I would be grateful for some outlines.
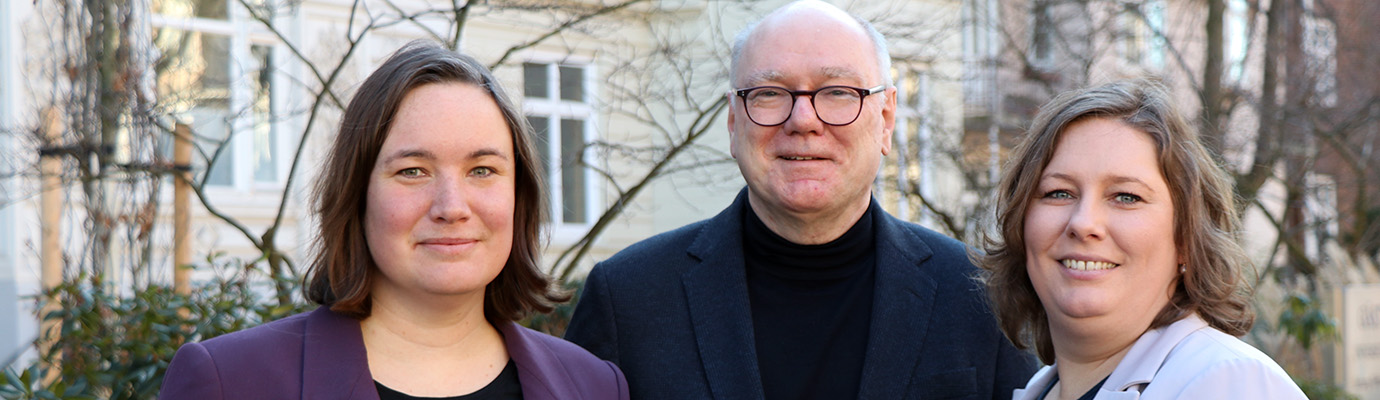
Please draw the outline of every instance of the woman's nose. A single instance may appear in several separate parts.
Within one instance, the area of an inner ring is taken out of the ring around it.
[[[466,220],[470,215],[469,200],[461,179],[443,178],[433,182],[434,188],[429,217],[440,223],[452,223]]]
[[[1066,233],[1070,238],[1078,240],[1100,239],[1105,238],[1105,210],[1096,200],[1084,198],[1079,201],[1071,212],[1066,228]]]

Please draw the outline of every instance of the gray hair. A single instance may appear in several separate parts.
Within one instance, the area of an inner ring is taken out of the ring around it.
[[[865,30],[873,45],[878,65],[878,72],[886,87],[893,86],[893,80],[890,72],[891,68],[891,59],[885,37],[868,21],[856,15],[840,9],[853,18],[858,25]],[[737,84],[740,62],[743,50],[749,38],[763,20],[796,4],[803,2],[814,2],[810,0],[800,0],[781,7],[775,10],[766,17],[753,22],[743,29],[739,31],[734,40],[731,52],[730,76],[733,86]],[[819,2],[836,8],[832,4]]]

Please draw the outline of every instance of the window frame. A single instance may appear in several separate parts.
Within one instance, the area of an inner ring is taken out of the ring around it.
[[[227,112],[232,116],[227,134],[231,136],[228,152],[218,162],[227,162],[224,157],[230,156],[229,184],[209,183],[204,184],[208,191],[253,192],[274,192],[284,190],[290,165],[289,150],[295,145],[289,136],[295,136],[287,122],[294,119],[285,114],[286,93],[290,83],[287,59],[288,51],[278,38],[258,24],[244,7],[236,1],[226,0],[227,18],[179,17],[156,13],[150,7],[150,29],[155,31],[164,28],[224,36],[229,38]],[[265,181],[257,179],[254,168],[254,123],[252,83],[254,67],[261,68],[252,52],[254,46],[267,46],[270,51],[269,59],[274,73],[269,82],[269,128],[271,132],[273,179]],[[198,178],[205,176],[206,160],[194,155],[193,166]],[[276,24],[290,24],[296,21],[288,15],[275,15],[274,19]],[[206,148],[208,157],[215,148]]]
[[[18,92],[23,88],[17,75],[17,46],[18,28],[15,22],[18,2],[0,1],[0,129],[13,129],[19,125],[17,107],[21,106]],[[12,199],[8,194],[21,183],[18,177],[3,173],[0,177],[0,191],[7,194],[0,197],[0,285],[8,281],[14,282],[18,271],[19,261],[15,214],[16,204],[8,204],[18,199]],[[0,333],[0,351],[9,351],[14,349],[21,327],[17,326],[6,333]],[[0,135],[0,153],[11,154],[20,150],[11,135]],[[0,310],[0,316],[8,317],[13,316],[7,312],[19,303],[17,299],[9,299],[0,303],[5,310]],[[0,172],[4,172],[11,167],[8,162],[0,163]],[[14,323],[19,319],[10,319],[5,322]],[[6,288],[0,288],[1,293]]]
[[[1119,32],[1123,37],[1116,40],[1123,60],[1130,65],[1136,65],[1156,70],[1164,68],[1164,51],[1167,46],[1165,39],[1161,36],[1164,32],[1164,16],[1167,11],[1167,5],[1161,0],[1147,0],[1138,4],[1127,6],[1137,8],[1133,10],[1126,9],[1119,11],[1116,17]]]
[[[524,118],[547,118],[547,148],[538,150],[547,163],[546,179],[548,192],[548,212],[553,242],[563,243],[576,241],[588,230],[603,212],[601,206],[602,180],[592,167],[585,167],[583,172],[584,186],[584,222],[565,222],[564,217],[564,200],[561,119],[582,119],[583,131],[582,138],[586,144],[595,142],[599,138],[595,129],[600,118],[593,103],[598,97],[598,88],[593,79],[597,74],[597,68],[590,58],[572,56],[567,54],[548,54],[536,53],[527,55],[519,65],[522,83],[514,87],[524,87],[522,109]],[[584,101],[563,100],[560,96],[560,67],[575,67],[581,69]],[[527,97],[526,92],[526,64],[544,64],[546,71],[546,97]],[[604,160],[587,146],[583,150],[582,158],[590,165],[604,165]]]
[[[1247,77],[1248,70],[1247,65],[1251,56],[1251,48],[1254,44],[1254,23],[1250,20],[1249,4],[1244,0],[1225,0],[1223,37],[1224,43],[1223,59],[1224,63],[1223,73],[1225,81],[1236,83],[1244,82]]]
[[[909,184],[918,185],[914,189],[927,196],[934,192],[933,184],[935,168],[932,147],[934,135],[930,125],[933,104],[932,94],[931,69],[926,65],[893,60],[893,72],[896,102],[895,126],[893,132],[893,156],[884,158],[883,163],[895,165],[895,177],[887,177],[885,166],[879,170],[875,187],[886,187],[880,180],[893,179],[896,186],[904,191],[910,189]],[[895,213],[898,218],[910,221],[918,217],[917,223],[932,224],[932,218],[928,213],[915,211],[912,203],[907,195],[897,196]],[[911,133],[915,134],[915,141],[911,140]]]
[[[1055,63],[1058,44],[1055,39],[1058,33],[1058,25],[1055,21],[1055,17],[1053,8],[1055,4],[1048,0],[1032,0],[1029,14],[1030,38],[1028,61],[1032,67],[1043,69],[1052,69]],[[1044,51],[1040,51],[1042,46],[1047,47]]]

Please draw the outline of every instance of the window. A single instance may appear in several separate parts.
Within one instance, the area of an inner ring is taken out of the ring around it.
[[[1227,0],[1227,6],[1224,24],[1225,57],[1227,80],[1235,82],[1240,82],[1244,80],[1248,54],[1250,49],[1254,26],[1253,15],[1246,0]]]
[[[998,28],[1000,21],[997,12],[999,5],[996,0],[966,0],[963,5],[962,19],[963,23],[963,89],[966,115],[988,115],[996,110],[993,102],[996,97],[996,68],[999,64],[1000,51],[1002,44]]]
[[[1154,68],[1162,68],[1164,64],[1163,51],[1166,46],[1163,36],[1164,26],[1165,3],[1158,0],[1152,0],[1136,4],[1127,4],[1119,17],[1120,35],[1117,41],[1121,47],[1122,54],[1127,62]]]
[[[880,193],[882,204],[890,209],[899,219],[914,220],[918,216],[918,222],[929,224],[930,219],[918,202],[912,202],[909,193],[918,193],[923,196],[931,196],[933,192],[933,173],[932,135],[928,116],[930,109],[930,77],[928,72],[918,65],[902,64],[896,67],[896,119],[891,156],[885,157],[875,187],[888,188],[893,181],[897,190],[885,190]]]
[[[1319,173],[1307,172],[1304,178],[1304,186],[1303,235],[1305,252],[1310,258],[1317,259],[1324,256],[1324,244],[1334,241],[1338,236],[1339,231],[1337,205],[1337,186],[1335,181],[1331,176]]]
[[[1337,70],[1336,57],[1337,39],[1335,24],[1324,15],[1320,11],[1314,4],[1315,0],[1304,0],[1303,4],[1304,12],[1302,46],[1307,58],[1306,67],[1314,91],[1313,96],[1318,106],[1331,107],[1336,106],[1337,98],[1337,83],[1336,76]]]
[[[537,136],[537,146],[541,159],[542,169],[550,190],[550,214],[557,225],[582,225],[590,223],[591,216],[595,215],[592,170],[588,167],[592,162],[586,146],[593,140],[592,129],[593,109],[590,104],[589,70],[586,66],[536,62],[523,63],[524,111]]]
[[[199,177],[209,163],[210,172],[206,177],[206,184],[247,190],[257,187],[279,188],[285,178],[277,117],[279,110],[277,88],[281,87],[276,53],[279,47],[252,17],[250,11],[229,0],[153,0],[154,42],[162,56],[156,67],[160,111],[177,122],[186,123],[191,127],[198,145],[206,152],[207,158],[194,157],[195,170]],[[272,9],[266,7],[255,9],[260,13],[272,13]],[[160,145],[171,148],[172,137]]]
[[[1049,0],[1035,0],[1031,11],[1032,23],[1031,42],[1029,54],[1031,63],[1040,66],[1050,66],[1054,61],[1055,42],[1058,32],[1053,20],[1052,5]]]

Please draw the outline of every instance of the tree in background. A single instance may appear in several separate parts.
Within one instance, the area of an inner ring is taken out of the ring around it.
[[[1297,378],[1324,379],[1316,343],[1335,339],[1335,322],[1325,314],[1323,300],[1336,285],[1374,278],[1380,228],[1375,170],[1380,160],[1374,150],[1380,143],[1380,88],[1373,80],[1379,48],[1374,41],[1380,8],[1369,2],[1337,0],[1159,0],[1153,1],[965,0],[964,46],[965,132],[958,144],[935,143],[934,152],[954,161],[971,196],[960,202],[934,202],[918,193],[910,193],[947,231],[971,241],[988,211],[999,165],[1042,105],[1059,92],[1119,78],[1157,75],[1181,95],[1181,102],[1198,123],[1204,140],[1232,170],[1248,221],[1257,221],[1246,239],[1259,254],[1256,344],[1276,356]]]

